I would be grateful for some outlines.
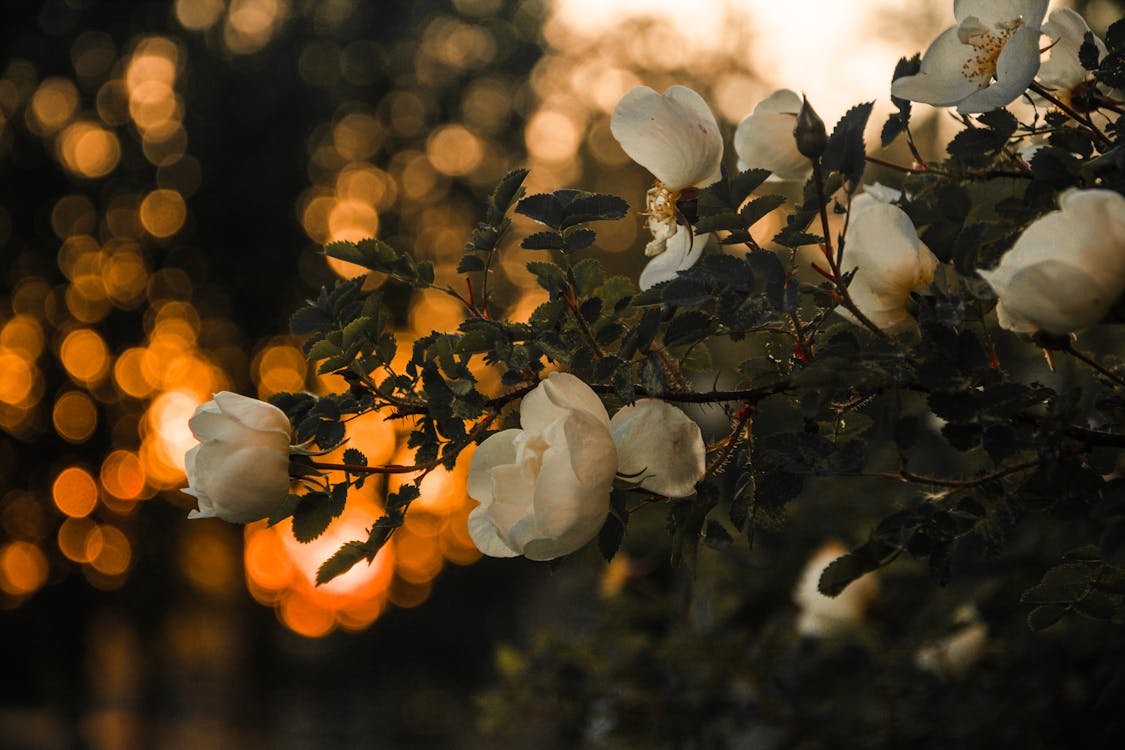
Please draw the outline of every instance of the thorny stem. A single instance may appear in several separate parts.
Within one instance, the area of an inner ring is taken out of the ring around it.
[[[1118,375],[1101,364],[1088,355],[1068,345],[1063,351],[1084,363],[1118,386],[1125,387],[1125,379]]]
[[[722,451],[707,468],[704,476],[705,480],[726,464],[733,452],[740,442],[740,436],[750,423],[754,412],[752,408],[747,407],[739,412],[738,420],[726,439]]]
[[[917,168],[905,166],[871,156],[866,156],[865,160],[870,163],[909,174],[928,174],[952,179],[973,178],[993,178],[997,177],[1026,178],[1031,177],[1026,173],[1018,171],[1000,170],[967,170],[964,175],[959,175],[943,170],[923,165]]]
[[[852,476],[876,477],[894,479],[900,481],[956,489],[965,489],[974,487],[1037,467],[1042,463],[1042,459],[1035,459],[1007,467],[990,473],[967,479],[958,479],[934,477],[916,474],[903,469],[896,472],[881,472],[853,474]]]
[[[1081,114],[1059,99],[1039,83],[1033,81],[1029,88],[1086,128],[1099,142],[1103,146],[1111,145],[1110,140],[1097,128],[1089,117]]]

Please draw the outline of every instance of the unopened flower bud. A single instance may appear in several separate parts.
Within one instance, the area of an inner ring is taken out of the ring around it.
[[[810,159],[815,159],[823,155],[827,145],[827,135],[825,125],[808,102],[807,97],[803,97],[802,106],[798,114],[793,133],[796,140],[797,149],[801,154]]]

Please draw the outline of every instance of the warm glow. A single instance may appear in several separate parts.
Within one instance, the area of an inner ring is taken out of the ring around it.
[[[193,31],[201,31],[209,28],[215,24],[225,9],[224,0],[176,0],[175,9],[177,20],[186,28]]]
[[[568,115],[558,111],[544,110],[537,113],[530,119],[526,128],[525,142],[530,155],[546,162],[561,162],[573,158],[579,148],[582,135],[580,128]]]
[[[73,82],[67,79],[57,78],[50,78],[43,81],[31,98],[29,110],[29,124],[38,135],[48,135],[60,129],[74,114],[78,105],[78,92]]]
[[[373,206],[358,200],[348,199],[337,201],[329,211],[327,219],[329,242],[340,241],[357,241],[375,236],[379,225],[379,217]]]
[[[198,442],[190,430],[187,422],[203,399],[181,389],[160,394],[151,404],[145,418],[146,433],[141,447],[141,458],[145,474],[156,487],[170,488],[180,486],[184,479],[184,457],[187,451]]]
[[[97,528],[96,532],[100,538],[87,537],[87,556],[94,569],[105,576],[119,576],[128,570],[132,556],[131,544],[125,534],[119,529],[111,525],[104,525]]]
[[[95,555],[99,552],[102,541],[102,537],[95,522],[89,518],[67,518],[60,526],[57,533],[57,541],[59,549],[67,559],[79,563],[85,563],[91,560],[91,553]]]
[[[186,218],[186,205],[182,196],[176,190],[158,189],[149,193],[142,201],[140,207],[140,220],[145,230],[154,237],[165,238],[172,236],[181,229]]]
[[[118,357],[114,366],[114,380],[118,387],[127,395],[137,399],[145,398],[152,393],[155,384],[146,377],[143,365],[146,350],[139,347],[133,347],[122,352]]]
[[[96,428],[98,420],[97,408],[90,397],[81,391],[68,391],[59,396],[55,403],[52,414],[52,421],[57,433],[67,441],[73,443],[81,443],[89,439]]]
[[[0,547],[0,588],[10,595],[21,596],[33,593],[43,586],[47,579],[48,565],[46,558],[40,548],[33,544],[22,541],[15,541]]]
[[[298,392],[305,389],[307,369],[307,361],[299,348],[289,345],[272,345],[263,350],[259,356],[256,369],[258,374],[258,397],[264,401],[277,392]]]
[[[0,398],[0,403],[16,406],[24,405],[33,391],[36,379],[36,375],[32,365],[23,357],[18,354],[5,351],[0,349]]]
[[[61,134],[58,141],[59,155],[65,167],[77,175],[88,178],[102,177],[110,173],[116,167],[121,155],[120,144],[116,135],[98,124],[87,121],[78,121],[68,126]]]
[[[65,514],[72,517],[86,517],[96,508],[98,497],[98,490],[96,482],[88,471],[80,467],[73,466],[65,469],[57,476],[52,486],[52,496],[56,506]]]
[[[93,383],[99,381],[109,370],[109,355],[104,341],[96,331],[89,329],[77,329],[66,336],[61,346],[59,355],[63,365],[72,378],[82,383]]]
[[[237,54],[250,54],[259,50],[269,42],[288,9],[283,0],[231,0],[224,29],[223,40],[229,50]]]
[[[279,618],[293,631],[309,637],[324,636],[338,625],[350,629],[360,629],[369,625],[383,611],[394,570],[394,545],[385,546],[370,565],[362,561],[345,574],[320,587],[314,585],[316,569],[346,541],[366,538],[368,529],[380,513],[378,506],[367,498],[357,495],[351,497],[342,515],[333,522],[322,536],[308,544],[300,544],[292,535],[289,520],[271,528],[262,522],[247,525],[244,557],[248,588],[258,601],[276,607]]]
[[[478,138],[461,125],[446,125],[436,130],[427,141],[427,156],[438,171],[451,176],[459,176],[467,174],[479,167],[484,157],[483,146]]]
[[[100,480],[102,485],[109,494],[120,500],[135,500],[141,496],[145,488],[145,475],[144,468],[137,454],[126,450],[119,449],[111,452],[103,461],[100,473]]]
[[[7,321],[0,329],[0,349],[5,349],[20,354],[29,360],[33,360],[39,356],[43,349],[44,343],[44,333],[38,319],[30,315],[20,314]]]

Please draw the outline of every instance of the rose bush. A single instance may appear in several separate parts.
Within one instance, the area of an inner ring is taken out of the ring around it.
[[[247,523],[267,517],[287,498],[289,483],[290,423],[284,412],[271,404],[224,390],[199,407],[189,421],[189,427],[200,443],[188,451],[185,457],[185,467],[189,485],[183,492],[196,498],[199,508],[191,512],[189,518],[217,517],[234,523]]]

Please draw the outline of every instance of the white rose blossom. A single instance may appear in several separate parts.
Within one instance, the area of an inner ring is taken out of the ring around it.
[[[695,236],[691,227],[678,221],[676,203],[688,190],[705,187],[719,179],[723,148],[722,137],[713,113],[699,94],[689,88],[676,85],[659,94],[649,87],[637,86],[619,99],[611,118],[611,132],[629,156],[655,176],[656,184],[646,194],[647,224],[654,238],[646,245],[645,254],[652,259],[641,274],[639,284],[642,290],[672,279],[680,271],[691,267],[700,257],[710,235]]]
[[[889,202],[898,199],[900,192],[880,185],[874,185],[852,200],[845,239],[842,272],[848,272],[857,269],[848,288],[848,294],[862,313],[879,328],[888,332],[900,331],[912,324],[913,320],[905,305],[911,292],[924,288],[932,282],[939,261],[920,239],[910,219],[903,210]],[[849,310],[839,307],[836,311],[853,322],[857,322]]]
[[[1091,76],[1091,72],[1084,68],[1079,59],[1079,51],[1090,28],[1080,14],[1069,8],[1052,11],[1041,30],[1050,40],[1050,49],[1047,60],[1041,65],[1038,77],[1040,82],[1062,100],[1069,102],[1074,90]],[[1108,53],[1103,41],[1095,35],[1093,39],[1101,60]]]
[[[1060,209],[1049,213],[1032,223],[1004,255],[994,270],[977,270],[998,296],[997,313],[1002,328],[1030,334],[1040,330],[1055,334],[1076,333],[1098,324],[1125,290],[1125,198],[1112,190],[1070,190],[1060,197]]]
[[[482,442],[472,457],[468,482],[468,494],[481,504],[469,516],[469,533],[481,553],[501,558],[523,555],[532,560],[549,560],[574,552],[596,536],[609,512],[611,490],[620,471],[622,483],[674,497],[690,495],[703,473],[704,448],[698,427],[679,409],[647,398],[619,411],[611,421],[599,397],[582,380],[570,374],[554,372],[523,399],[520,408],[521,428],[498,432]]]
[[[797,622],[797,630],[801,635],[814,638],[833,637],[845,634],[856,629],[862,624],[867,609],[878,593],[878,580],[873,573],[866,574],[851,583],[834,598],[820,593],[818,587],[821,576],[829,564],[847,551],[842,545],[832,542],[821,547],[807,563],[793,592],[793,599],[800,611]]]
[[[282,410],[271,404],[238,394],[224,391],[199,407],[189,421],[189,427],[200,443],[189,450],[184,458],[189,487],[182,491],[196,498],[199,509],[191,512],[189,518],[217,517],[235,523],[247,523],[267,517],[287,499],[289,486],[290,421]]]
[[[988,630],[986,625],[975,618],[947,636],[925,644],[916,651],[914,661],[916,667],[922,670],[947,679],[959,679],[965,677],[982,658],[988,643]]]
[[[896,97],[938,106],[956,105],[960,113],[980,113],[1004,106],[1023,94],[1035,77],[1040,65],[1040,30],[1049,0],[954,0],[954,14],[957,24],[941,33],[924,53],[919,74],[900,78],[893,83],[892,92]]]
[[[738,158],[738,170],[743,171],[753,168],[767,169],[771,171],[771,180],[804,180],[811,171],[811,161],[798,151],[793,131],[797,116],[803,104],[801,97],[793,90],[783,89],[775,92],[758,104],[750,115],[744,118],[736,129],[733,142]]]

